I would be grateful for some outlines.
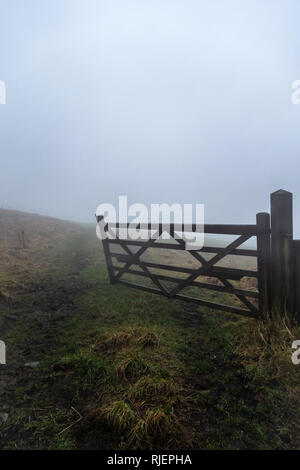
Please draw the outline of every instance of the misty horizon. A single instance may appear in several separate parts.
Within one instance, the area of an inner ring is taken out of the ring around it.
[[[104,202],[116,205],[119,195],[128,195],[128,203],[205,204],[205,223],[255,223],[255,213],[269,211],[269,194],[281,188],[294,193],[294,234],[300,236],[299,139],[300,106],[291,104],[292,82],[299,79],[299,50],[298,15],[300,7],[296,1],[241,2],[230,0],[225,2],[135,1],[122,2],[66,0],[42,3],[21,0],[14,6],[5,0],[1,4],[0,55],[0,80],[6,84],[6,104],[0,106],[0,139],[1,161],[0,206],[77,222],[95,222],[94,214],[98,205]]]

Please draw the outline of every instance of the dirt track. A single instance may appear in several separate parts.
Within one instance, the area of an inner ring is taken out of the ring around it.
[[[39,379],[35,369],[41,357],[55,347],[59,330],[63,328],[65,319],[73,315],[74,309],[73,297],[83,290],[91,287],[91,283],[81,278],[79,274],[88,262],[88,254],[86,250],[85,234],[77,236],[70,240],[64,255],[69,268],[64,278],[59,278],[45,271],[39,281],[27,282],[24,287],[15,289],[9,305],[2,304],[0,308],[4,317],[4,328],[1,332],[1,339],[5,340],[7,351],[7,364],[0,367],[0,413],[7,413],[9,417],[13,416],[16,410],[15,396],[16,391],[26,389],[26,393],[39,387]],[[0,448],[4,448],[8,441],[15,439],[20,430],[17,423],[9,428],[9,435],[2,436],[3,443],[0,435]],[[59,252],[58,257],[63,256]],[[23,410],[26,414],[26,406]]]

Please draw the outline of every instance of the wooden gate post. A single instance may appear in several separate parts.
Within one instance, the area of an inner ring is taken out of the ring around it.
[[[300,240],[293,240],[293,251],[294,273],[294,314],[295,320],[299,325],[300,323]]]
[[[110,284],[113,284],[115,280],[112,264],[110,252],[108,239],[107,238],[103,238],[102,240],[102,244],[106,262],[107,267],[109,276]],[[96,215],[97,224],[98,223],[104,219],[104,215]],[[104,231],[107,232],[108,228],[107,224],[104,228]]]
[[[293,194],[284,190],[279,190],[271,194],[271,275],[272,315],[283,316],[286,312],[290,319],[293,315],[293,227],[292,202]]]
[[[257,263],[258,279],[259,301],[259,312],[265,319],[270,312],[270,257],[271,253],[270,248],[270,217],[269,213],[259,213],[256,215],[257,231],[258,229],[257,238]]]

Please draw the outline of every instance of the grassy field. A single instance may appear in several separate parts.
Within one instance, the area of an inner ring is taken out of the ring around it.
[[[0,338],[7,344],[7,365],[0,366],[0,448],[6,449],[299,449],[299,416],[300,368],[290,362],[292,339],[300,339],[300,329],[282,321],[262,323],[234,315],[217,312],[109,283],[102,250],[95,234],[95,227],[86,227],[49,218],[0,210]],[[222,301],[222,296],[214,291],[210,298]],[[168,262],[175,254],[167,253]],[[175,257],[174,261],[177,265],[181,260]]]

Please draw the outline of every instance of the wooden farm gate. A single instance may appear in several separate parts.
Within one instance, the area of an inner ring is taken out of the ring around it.
[[[226,246],[204,246],[199,250],[190,250],[190,255],[200,264],[196,268],[146,261],[141,258],[148,248],[175,250],[185,250],[185,241],[177,238],[175,244],[157,239],[139,240],[122,239],[118,237],[119,229],[130,228],[131,224],[112,224],[116,229],[115,238],[105,237],[102,241],[109,277],[111,284],[117,283],[170,298],[195,303],[216,309],[257,318],[276,312],[280,314],[286,312],[298,319],[300,310],[300,292],[298,288],[300,281],[300,240],[293,240],[292,229],[292,194],[286,191],[280,190],[271,194],[271,213],[257,213],[256,223],[252,225],[204,224],[204,234],[231,235],[237,237]],[[189,286],[231,294],[239,299],[241,306],[222,304],[184,294],[182,290]],[[257,258],[256,270],[221,266],[217,264],[228,255],[252,257]],[[257,290],[239,288],[231,282],[240,280],[244,277],[257,278]],[[123,279],[126,274],[148,278],[153,282],[152,287]],[[137,229],[157,230],[159,236],[167,228],[164,224],[138,224]],[[171,239],[177,231],[184,231],[184,227],[177,224],[168,224]],[[256,249],[244,248],[240,246],[251,239],[256,239]],[[110,232],[109,223],[104,222],[103,215],[96,216],[98,222],[104,223],[104,230]],[[207,282],[200,277],[218,279],[218,283]],[[185,278],[175,277],[172,272],[184,274]],[[205,252],[213,255],[208,261],[204,256]],[[121,247],[123,253],[114,251],[114,247]],[[166,281],[173,287],[166,287],[162,281]],[[192,224],[191,231],[196,231],[197,227]],[[172,275],[160,273],[170,271]],[[153,269],[161,271],[153,273]]]

